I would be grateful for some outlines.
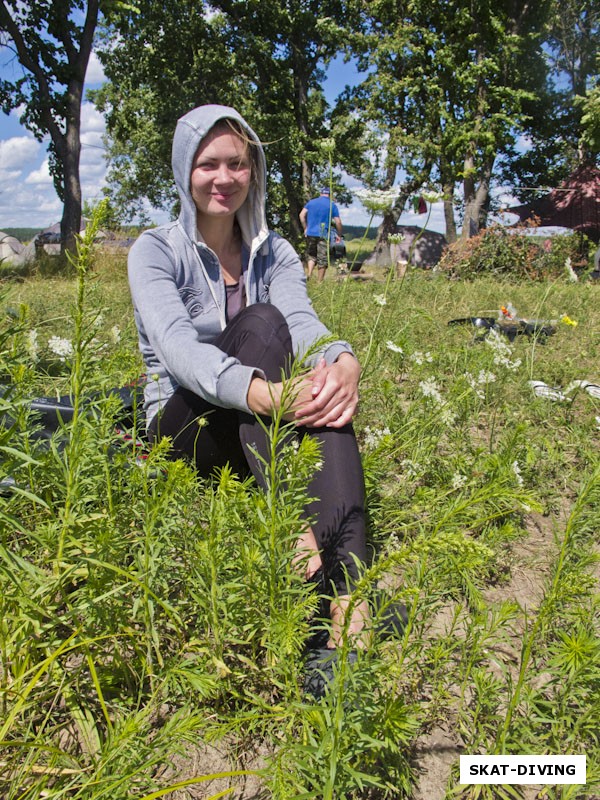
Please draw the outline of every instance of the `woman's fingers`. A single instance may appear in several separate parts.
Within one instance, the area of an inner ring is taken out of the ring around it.
[[[358,397],[356,387],[352,381],[345,381],[339,370],[335,370],[333,365],[328,370],[327,377],[319,393],[312,401],[298,407],[295,417],[297,424],[312,427],[331,425],[335,427],[340,427],[351,420],[357,407]]]
[[[327,366],[325,360],[321,358],[312,373],[312,397],[316,397],[321,391],[325,383],[327,376]]]

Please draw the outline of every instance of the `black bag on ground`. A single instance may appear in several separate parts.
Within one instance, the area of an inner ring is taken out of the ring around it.
[[[34,439],[50,440],[62,427],[73,419],[74,408],[71,396],[65,395],[58,398],[40,397],[32,399],[29,403],[29,409],[35,416],[41,427],[36,429],[33,435]],[[141,420],[143,396],[143,382],[141,378],[140,381],[120,387],[109,390],[108,395],[117,395],[121,402],[121,407],[115,419],[115,427],[119,429],[130,429],[134,427],[137,417]],[[82,406],[83,412],[90,408],[100,399],[100,395],[93,395],[84,399]],[[15,422],[9,415],[4,415],[0,421],[3,426],[8,427]],[[7,389],[0,389],[0,394],[7,394]]]

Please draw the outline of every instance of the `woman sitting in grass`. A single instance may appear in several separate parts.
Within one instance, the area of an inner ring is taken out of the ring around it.
[[[189,457],[202,477],[227,464],[242,475],[251,471],[259,485],[265,486],[261,463],[252,450],[267,458],[268,442],[256,415],[268,418],[279,410],[283,390],[282,377],[289,375],[291,361],[300,360],[330,333],[316,316],[307,295],[303,269],[298,255],[287,241],[267,228],[265,212],[266,162],[258,137],[234,109],[209,104],[195,109],[178,120],[173,142],[172,165],[182,207],[178,220],[144,232],[129,252],[129,278],[140,345],[149,378],[145,391],[145,408],[150,441],[166,436],[173,440],[172,457]],[[303,553],[307,579],[323,573],[325,585],[335,587],[330,605],[332,624],[327,649],[338,646],[344,624],[358,642],[369,617],[365,601],[355,605],[349,620],[344,619],[359,562],[366,558],[363,471],[351,422],[357,409],[360,366],[348,343],[336,340],[306,359],[306,372],[295,384],[291,404],[285,408],[285,419],[294,423],[296,435],[314,437],[319,441],[322,463],[308,487],[308,496],[317,498],[306,506],[307,527],[299,533],[297,547]]]

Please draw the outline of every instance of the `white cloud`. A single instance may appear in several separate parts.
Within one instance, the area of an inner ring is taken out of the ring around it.
[[[81,133],[87,133],[92,131],[104,133],[105,129],[105,121],[103,115],[99,112],[91,102],[83,102],[81,109]]]
[[[0,213],[2,217],[4,227],[31,227],[41,229],[52,223],[56,222],[60,218],[62,211],[62,205],[53,191],[45,190],[41,193],[23,185],[23,183],[16,183],[0,193]]]
[[[531,137],[525,134],[521,134],[517,139],[516,143],[516,147],[518,151],[522,152],[526,152],[532,149],[533,143]]]
[[[31,171],[25,180],[26,184],[48,185],[53,186],[52,179],[49,170],[49,164],[48,159],[45,159],[38,169]]]
[[[106,79],[102,66],[95,52],[92,52],[89,61],[85,80],[86,84],[102,84]]]
[[[21,175],[21,170],[8,170],[0,169],[0,185],[4,187],[13,182]],[[2,190],[5,191],[5,189]]]
[[[106,166],[103,161],[96,159],[90,160],[82,158],[80,168],[80,178],[82,182],[88,182],[92,180],[96,181],[100,177],[104,177],[106,170]]]
[[[105,149],[103,142],[103,136],[101,132],[95,131],[90,131],[81,133],[81,143],[83,148],[95,148],[104,151]]]
[[[44,142],[39,143],[30,135],[19,135],[25,129],[17,122],[25,109],[14,109],[9,116],[0,117],[0,177],[2,188],[0,195],[0,212],[4,227],[18,227],[27,226],[42,229],[59,220],[62,214],[62,204],[56,195],[48,166],[47,148],[49,137],[45,137]],[[104,119],[91,102],[84,101],[81,111],[81,139],[82,147],[80,173],[84,201],[100,199],[106,171],[105,148],[102,139],[105,129]],[[96,55],[92,54],[86,77],[86,85],[102,83],[105,79],[101,65]]]
[[[27,136],[13,137],[0,142],[0,169],[11,169],[18,168],[22,171],[25,167],[27,162],[33,160],[37,155],[39,151],[40,145],[33,137]]]

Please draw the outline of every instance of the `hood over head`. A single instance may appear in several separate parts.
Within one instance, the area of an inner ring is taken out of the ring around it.
[[[190,191],[190,177],[193,160],[199,145],[216,123],[225,119],[235,120],[242,126],[249,140],[256,143],[251,146],[253,158],[253,169],[256,173],[253,177],[247,199],[236,215],[244,241],[250,246],[258,236],[265,237],[268,232],[265,209],[266,181],[266,163],[263,149],[257,136],[252,129],[235,109],[219,105],[204,105],[193,109],[178,120],[173,140],[172,151],[172,164],[175,181],[181,203],[179,222],[192,241],[197,241],[196,208]]]

